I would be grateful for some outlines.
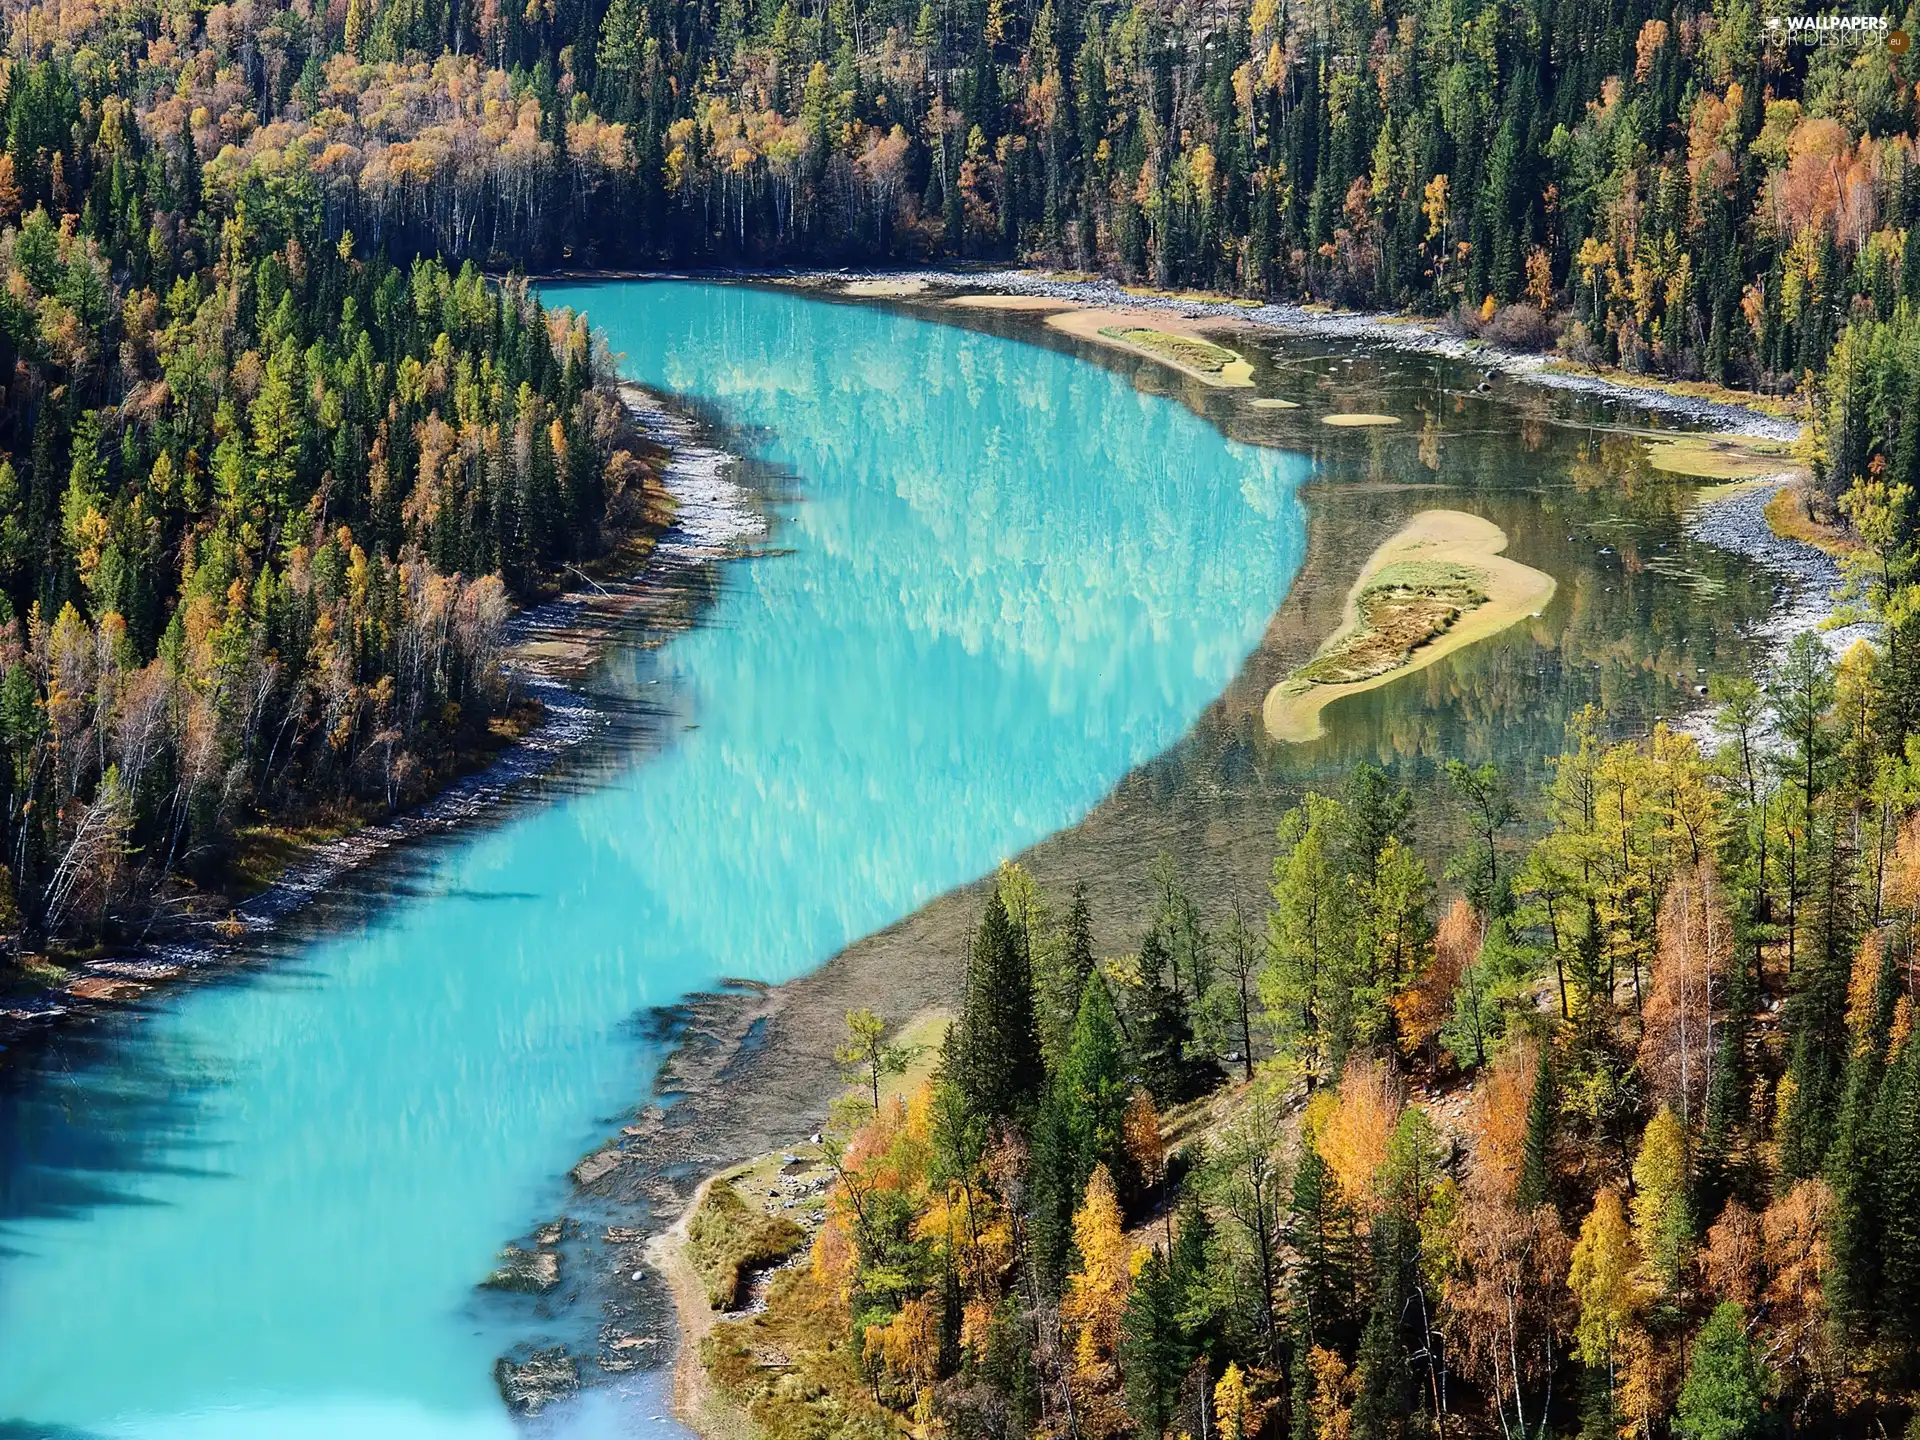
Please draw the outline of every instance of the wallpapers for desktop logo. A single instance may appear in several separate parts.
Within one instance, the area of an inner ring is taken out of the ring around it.
[[[1904,54],[1911,47],[1911,36],[1884,16],[1796,14],[1766,17],[1765,24],[1768,40],[1774,44],[1805,46],[1842,45],[1882,45],[1894,55]]]

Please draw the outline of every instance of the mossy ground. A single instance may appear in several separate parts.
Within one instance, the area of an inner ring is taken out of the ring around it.
[[[1793,467],[1791,448],[1783,444],[1740,437],[1689,435],[1649,446],[1647,457],[1654,469],[1690,477],[1722,481],[1750,480],[1778,474]]]
[[[1484,574],[1470,567],[1442,561],[1408,561],[1387,565],[1356,598],[1360,624],[1297,672],[1297,678],[1315,684],[1348,684],[1399,668],[1415,650],[1444,634],[1468,610],[1485,603]]]
[[[710,1304],[716,1309],[731,1309],[741,1303],[744,1287],[752,1272],[785,1259],[798,1247],[807,1232],[791,1218],[750,1207],[732,1184],[717,1182],[709,1186],[705,1197],[689,1224],[687,1254],[702,1280]]]
[[[1142,327],[1102,326],[1100,334],[1148,351],[1176,363],[1209,374],[1219,374],[1242,359],[1236,352],[1198,338]]]

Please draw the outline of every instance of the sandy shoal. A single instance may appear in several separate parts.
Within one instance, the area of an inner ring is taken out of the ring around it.
[[[1360,627],[1358,599],[1369,583],[1387,566],[1403,562],[1449,562],[1479,571],[1487,601],[1462,615],[1444,634],[1413,650],[1401,665],[1366,679],[1340,684],[1318,684],[1291,677],[1270,689],[1263,704],[1263,720],[1269,736],[1281,742],[1309,741],[1322,735],[1321,710],[1340,698],[1386,685],[1537,613],[1550,601],[1558,586],[1554,577],[1502,555],[1508,540],[1502,528],[1479,516],[1451,510],[1429,510],[1418,513],[1373,552],[1349,592],[1340,629],[1320,648],[1322,653]]]
[[[884,298],[906,298],[921,295],[928,289],[928,281],[915,277],[899,279],[880,278],[851,281],[842,287],[841,293],[851,297]]]
[[[1253,385],[1250,363],[1239,357],[1220,372],[1211,373],[1101,331],[1105,329],[1146,329],[1219,344],[1208,332],[1234,327],[1234,321],[1211,317],[1190,319],[1165,310],[1091,307],[1078,302],[1034,296],[998,295],[963,295],[946,302],[961,308],[1048,313],[1045,323],[1054,329],[1092,343],[1153,361],[1209,385],[1222,388],[1244,388]]]

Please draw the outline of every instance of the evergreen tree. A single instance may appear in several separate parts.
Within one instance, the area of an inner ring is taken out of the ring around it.
[[[947,1071],[975,1114],[995,1123],[1024,1124],[1030,1117],[1044,1079],[1030,967],[1026,950],[997,892],[991,896],[971,949],[962,1012],[948,1039]]]
[[[1180,1389],[1193,1355],[1180,1320],[1180,1287],[1163,1251],[1155,1246],[1137,1271],[1121,1323],[1120,1359],[1129,1411],[1144,1440],[1159,1440],[1170,1427],[1177,1412]]]
[[[1292,1277],[1292,1308],[1296,1332],[1303,1346],[1337,1347],[1351,1338],[1352,1303],[1356,1290],[1353,1220],[1331,1172],[1313,1144],[1302,1145],[1293,1183],[1287,1238],[1297,1260]]]
[[[1065,1082],[1057,1079],[1048,1086],[1036,1116],[1030,1144],[1027,1186],[1029,1247],[1034,1271],[1045,1295],[1057,1296],[1068,1270],[1072,1243],[1072,1212],[1084,1188],[1079,1145],[1073,1133],[1070,1102],[1064,1098]]]
[[[1124,1173],[1123,1122],[1130,1095],[1112,1001],[1105,982],[1097,973],[1089,976],[1084,988],[1071,1043],[1059,1077],[1058,1086],[1064,1129],[1073,1163],[1071,1192],[1075,1204],[1097,1164],[1106,1164],[1111,1172]]]
[[[1674,1433],[1682,1440],[1753,1440],[1764,1432],[1763,1373],[1746,1334],[1746,1314],[1740,1305],[1729,1302],[1718,1305],[1692,1345],[1688,1376],[1679,1397],[1674,1416]]]
[[[1148,931],[1140,950],[1141,989],[1132,1010],[1130,1031],[1135,1068],[1140,1080],[1163,1107],[1191,1098],[1204,1075],[1218,1072],[1210,1063],[1189,1056],[1193,1035],[1186,999],[1171,980],[1172,954],[1158,926]]]

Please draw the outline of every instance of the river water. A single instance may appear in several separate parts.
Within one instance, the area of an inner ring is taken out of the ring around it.
[[[0,1435],[484,1437],[512,1434],[489,1371],[522,1322],[477,1286],[500,1244],[561,1207],[567,1170],[645,1091],[659,1053],[632,1017],[732,976],[786,979],[1085,814],[1131,770],[1174,745],[1243,666],[1302,564],[1305,524],[1295,493],[1311,463],[1287,449],[1236,442],[1177,400],[1146,393],[1115,371],[1021,340],[762,288],[659,283],[548,288],[548,303],[584,305],[639,382],[692,399],[739,438],[770,530],[753,555],[719,564],[702,623],[661,645],[616,652],[596,683],[657,715],[654,742],[492,825],[385,864],[360,884],[391,891],[238,980],[180,990],[43,1048],[0,1093]]]

